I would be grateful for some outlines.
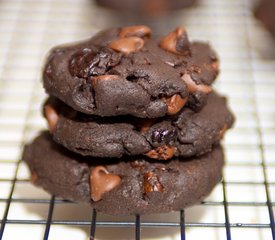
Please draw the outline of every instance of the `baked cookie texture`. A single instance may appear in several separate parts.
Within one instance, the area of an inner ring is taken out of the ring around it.
[[[68,151],[67,149],[53,142],[49,133],[44,132],[35,139],[33,143],[25,147],[23,155],[23,159],[28,165],[32,174],[32,182],[36,185],[42,187],[47,191],[52,194],[69,200],[88,203],[100,212],[116,215],[125,215],[161,213],[176,211],[199,202],[210,193],[214,186],[220,181],[222,169],[224,163],[223,154],[221,147],[217,145],[212,151],[200,157],[187,159],[175,158],[171,161],[159,162],[161,161],[150,161],[142,157],[127,157],[120,159],[101,159],[95,158],[92,162],[90,159]]]
[[[254,10],[254,13],[257,19],[259,19],[264,25],[273,35],[275,38],[275,19],[274,15],[275,11],[275,1],[273,0],[261,0]]]
[[[213,146],[221,140],[227,129],[231,127],[234,121],[234,117],[227,106],[225,98],[220,96],[217,93],[213,92],[209,94],[207,104],[198,112],[194,111],[189,108],[184,108],[177,114],[173,116],[156,119],[139,119],[127,116],[113,117],[105,117],[105,118],[84,114],[76,111],[66,105],[56,98],[52,97],[47,100],[44,105],[44,115],[47,119],[49,128],[55,141],[72,151],[84,155],[98,157],[121,157],[124,155],[136,155],[143,154],[151,158],[166,160],[175,157],[188,157],[201,155],[212,150]]]
[[[207,43],[189,41],[186,30],[181,26],[170,33],[158,39],[152,37],[152,30],[144,25],[110,29],[100,32],[90,39],[79,43],[56,47],[50,52],[44,68],[43,79],[44,87],[49,94],[58,98],[77,111],[89,114],[101,116],[131,115],[142,118],[155,118],[177,114],[183,107],[187,106],[197,111],[205,104],[208,93],[212,91],[211,84],[216,78],[219,71],[219,62],[216,54]]]

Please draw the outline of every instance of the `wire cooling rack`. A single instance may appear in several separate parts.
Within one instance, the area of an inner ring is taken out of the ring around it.
[[[0,239],[6,240],[23,239],[67,239],[164,239],[168,240],[185,239],[251,239],[275,239],[274,209],[275,199],[275,72],[274,42],[269,35],[252,16],[252,8],[255,2],[247,0],[201,0],[196,7],[186,10],[181,10],[173,14],[159,25],[157,19],[148,22],[160,31],[167,31],[177,25],[184,24],[187,28],[191,39],[209,40],[220,55],[222,72],[215,85],[216,89],[227,96],[238,120],[234,129],[228,133],[224,142],[227,162],[223,180],[203,203],[183,211],[161,215],[126,217],[112,217],[96,213],[89,206],[69,202],[50,196],[42,190],[31,185],[28,180],[29,175],[25,164],[21,162],[21,152],[24,144],[32,139],[40,129],[45,128],[45,123],[41,116],[40,108],[45,95],[41,85],[41,68],[46,52],[55,45],[88,37],[104,27],[119,23],[122,19],[116,18],[112,12],[96,7],[91,0],[0,0],[0,7],[0,223]],[[130,23],[134,21],[130,16],[125,22]]]

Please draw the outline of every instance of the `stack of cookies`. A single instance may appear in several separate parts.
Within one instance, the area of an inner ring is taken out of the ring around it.
[[[25,147],[23,158],[30,168],[32,182],[53,194],[69,200],[90,203],[93,208],[108,214],[138,214],[161,213],[179,210],[198,202],[208,195],[221,178],[223,163],[223,152],[219,144],[226,130],[232,126],[234,119],[227,106],[225,99],[212,90],[211,85],[216,78],[219,70],[218,58],[209,45],[201,42],[190,42],[184,28],[180,27],[163,37],[153,39],[151,29],[146,26],[132,26],[128,27],[108,29],[99,33],[87,41],[55,48],[50,53],[44,69],[43,84],[50,97],[44,102],[43,113],[48,123],[49,131],[41,133],[33,142]]]

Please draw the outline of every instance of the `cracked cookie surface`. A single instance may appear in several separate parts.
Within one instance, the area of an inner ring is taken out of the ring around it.
[[[223,152],[220,146],[216,146],[213,151],[200,157],[187,159],[189,161],[181,161],[181,158],[176,158],[171,161],[162,162],[156,161],[148,161],[141,157],[130,157],[119,159],[105,159],[103,160],[96,158],[90,161],[90,158],[80,156],[69,151],[52,141],[50,134],[45,132],[24,148],[23,159],[28,165],[31,173],[31,179],[34,184],[43,188],[51,194],[73,201],[90,203],[91,207],[103,213],[117,215],[126,215],[162,213],[180,210],[199,202],[208,195],[216,184],[220,181],[222,169],[224,163],[223,156]]]
[[[215,53],[207,43],[195,42],[190,42],[185,29],[180,27],[159,39],[151,38],[152,30],[144,25],[110,29],[100,32],[90,39],[79,43],[54,48],[49,55],[44,68],[43,77],[43,85],[48,93],[58,98],[76,110],[88,114],[103,116],[132,115],[143,118],[154,118],[177,114],[185,105],[198,111],[204,104],[208,94],[211,90],[210,86],[219,72],[218,59]]]
[[[188,108],[183,108],[177,115],[164,117],[159,119],[140,119],[133,117],[126,116],[108,117],[104,118],[85,114],[76,111],[66,105],[56,98],[52,97],[47,100],[44,105],[44,115],[48,122],[48,126],[53,136],[54,140],[74,152],[89,156],[102,157],[120,157],[124,155],[134,155],[145,154],[147,157],[162,160],[167,160],[175,156],[179,156],[186,157],[203,154],[212,150],[213,145],[219,142],[227,129],[231,127],[235,119],[226,105],[226,99],[213,92],[209,94],[207,104],[198,112],[192,110]]]

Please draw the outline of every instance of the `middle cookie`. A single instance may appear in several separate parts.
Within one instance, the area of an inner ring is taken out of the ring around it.
[[[120,157],[124,155],[135,155],[144,154],[151,158],[162,160],[166,160],[176,156],[188,157],[201,155],[210,151],[215,143],[219,142],[226,130],[231,127],[234,121],[234,117],[226,105],[226,99],[213,92],[209,94],[208,102],[201,111],[197,112],[185,107],[180,113],[174,116],[155,119],[139,119],[128,116],[121,116],[109,118],[105,118],[84,114],[76,111],[66,105],[55,97],[50,97],[44,105],[44,115],[47,119],[49,128],[54,140],[72,151],[85,156],[104,157]]]

